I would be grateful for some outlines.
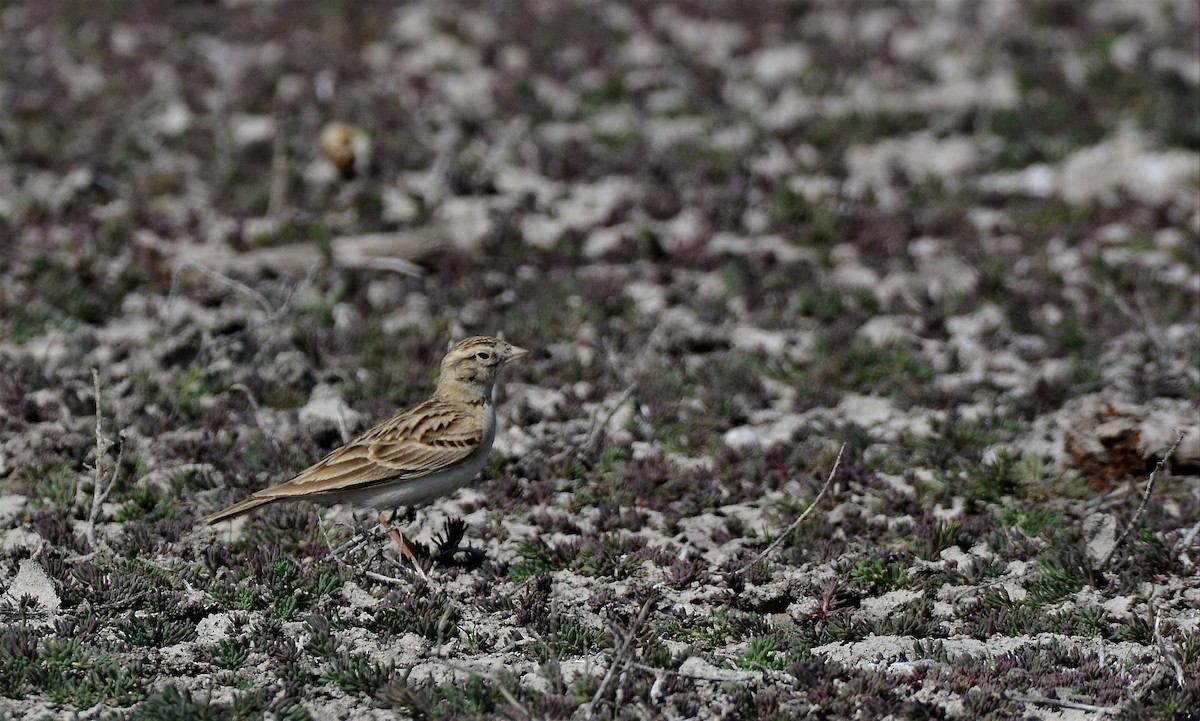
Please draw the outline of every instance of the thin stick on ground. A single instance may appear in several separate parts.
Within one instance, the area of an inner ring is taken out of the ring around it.
[[[354,553],[369,542],[367,534],[357,534],[337,548],[334,548],[328,534],[323,521],[319,521],[319,529],[335,562],[344,567],[352,570],[371,580],[391,585],[406,586],[410,583],[401,578],[384,575],[367,569],[363,566],[357,566],[345,558],[342,554]]]
[[[594,712],[595,706],[603,696],[616,671],[625,665],[625,656],[656,599],[652,596],[645,601],[621,645],[614,656],[608,669],[593,697],[590,704]]]
[[[182,263],[173,276],[172,283],[168,296],[168,303],[173,300],[181,271],[185,268],[192,268],[213,280],[250,297],[262,307],[269,317],[274,317],[277,311],[263,294],[236,280],[194,261],[187,260]]]
[[[331,557],[340,565],[373,580],[394,585],[408,585],[412,580],[407,581],[403,578],[386,575],[366,569],[366,564],[380,557],[381,552],[378,548],[360,564],[352,563],[347,557],[372,544],[375,528],[382,528],[390,534],[398,534],[398,531],[385,524],[381,513],[380,523],[371,529],[363,528],[335,549],[333,545],[323,519],[318,517],[319,528]],[[397,561],[397,566],[402,570],[413,572],[429,587],[436,588],[436,584],[429,577],[421,567],[417,558],[404,555],[403,548],[409,544],[401,537],[403,542],[401,560]]]
[[[108,497],[115,483],[120,470],[124,447],[123,438],[118,435],[118,454],[110,476],[106,473],[105,460],[108,449],[115,443],[104,436],[102,427],[103,419],[101,405],[101,388],[98,370],[93,368],[92,372],[96,414],[95,436],[96,440],[96,459],[93,467],[94,477],[93,491],[89,513],[85,526],[85,536],[92,551],[99,550],[95,532],[95,523],[100,514],[101,508]]]
[[[1176,655],[1168,645],[1161,632],[1162,616],[1156,611],[1154,615],[1153,638],[1154,642],[1160,653],[1171,667],[1177,684],[1180,688],[1184,687],[1186,677],[1181,664]]]
[[[1194,564],[1188,554],[1188,550],[1200,533],[1200,521],[1197,522],[1184,536],[1176,546],[1179,551],[1179,557],[1182,564],[1187,568],[1192,568]]]
[[[1100,572],[1105,570],[1117,550],[1132,531],[1138,524],[1145,511],[1149,499],[1152,494],[1158,474],[1163,471],[1185,435],[1184,431],[1179,431],[1174,442],[1159,461],[1149,476],[1138,507],[1126,526],[1116,539],[1112,546],[1099,563],[1095,571]]]
[[[603,417],[593,415],[593,423],[587,438],[581,447],[588,452],[594,452],[610,421],[629,399],[637,388],[635,383],[627,386],[614,403],[606,411]]]
[[[819,492],[807,509],[796,519],[763,551],[750,562],[741,568],[737,573],[744,573],[756,564],[762,561],[779,547],[813,511],[818,506],[831,484],[839,468],[846,445],[844,442],[839,450],[832,468]]]
[[[1015,701],[1082,711],[1086,711],[1101,714],[1117,714],[1121,709],[1117,707],[1107,707],[1065,700],[1055,699],[1043,696],[1022,694],[1014,691],[1009,691],[1005,695],[1010,699]]]

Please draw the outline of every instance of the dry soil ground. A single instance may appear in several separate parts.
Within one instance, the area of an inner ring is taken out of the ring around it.
[[[19,719],[445,718],[818,719],[1196,718],[1200,705],[1200,309],[1200,8],[1194,0],[859,2],[428,1],[424,2],[26,2],[0,5],[0,717]],[[351,514],[294,504],[213,529],[197,518],[295,471],[428,389],[448,339],[495,331],[539,354],[507,379],[497,449],[479,481],[406,525],[430,550],[428,584],[405,571],[384,541],[330,553],[357,530]],[[354,177],[340,177],[316,147],[320,128],[338,119],[363,132]],[[1137,517],[1144,482],[1183,432]],[[812,506],[844,443],[845,453],[825,495]]]

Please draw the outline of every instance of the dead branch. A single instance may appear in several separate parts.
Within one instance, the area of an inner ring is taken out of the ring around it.
[[[1115,552],[1140,521],[1154,488],[1158,474],[1164,470],[1170,458],[1174,453],[1185,435],[1184,431],[1179,431],[1174,442],[1159,461],[1149,476],[1138,507],[1126,526],[1116,539],[1113,545],[1099,563],[1096,572],[1101,572],[1106,569]]]
[[[764,559],[780,546],[813,511],[819,504],[832,482],[840,465],[846,444],[844,442],[840,448],[831,470],[819,492],[807,509],[780,534],[769,546],[750,562],[741,568],[737,573],[743,573]]]
[[[593,709],[602,697],[618,668],[625,666],[626,660],[625,656],[635,638],[640,627],[648,614],[656,599],[653,595],[644,602],[628,633],[613,658],[606,673],[592,698],[590,705]]]
[[[119,434],[116,444],[118,448],[117,458],[109,476],[104,462],[108,449],[115,443],[103,435],[103,418],[101,406],[101,389],[98,369],[93,368],[92,372],[96,414],[95,434],[96,442],[96,458],[93,467],[93,491],[89,513],[85,526],[85,536],[93,552],[99,551],[95,531],[95,523],[100,514],[101,508],[108,497],[117,479],[124,451],[124,436]]]

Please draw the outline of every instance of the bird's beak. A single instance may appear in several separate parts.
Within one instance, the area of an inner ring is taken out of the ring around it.
[[[508,356],[508,361],[516,360],[524,357],[530,355],[531,351],[526,349],[514,346],[511,346]]]

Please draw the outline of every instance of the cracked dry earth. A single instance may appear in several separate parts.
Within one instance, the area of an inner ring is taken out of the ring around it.
[[[1200,719],[1200,107],[1200,9],[1193,0],[886,2],[380,2],[44,3],[31,0],[0,6],[0,718],[22,719]],[[479,481],[407,520],[430,580],[424,582],[348,510],[286,504],[210,529],[199,518],[312,463],[346,438],[429,392],[448,340],[495,331],[538,354],[506,377],[497,445]]]

